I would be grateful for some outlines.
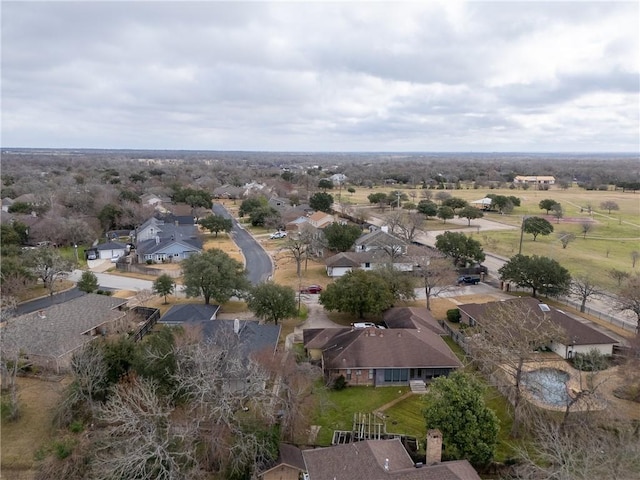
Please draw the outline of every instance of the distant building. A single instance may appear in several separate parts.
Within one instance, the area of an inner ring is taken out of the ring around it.
[[[554,185],[555,183],[555,176],[519,176],[521,175],[515,177],[513,182],[515,186],[526,184],[530,186],[536,186],[538,187]]]

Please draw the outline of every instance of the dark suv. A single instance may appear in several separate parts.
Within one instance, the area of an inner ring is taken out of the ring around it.
[[[468,276],[459,276],[457,282],[458,285],[465,284],[475,285],[479,283],[480,279],[478,277]]]

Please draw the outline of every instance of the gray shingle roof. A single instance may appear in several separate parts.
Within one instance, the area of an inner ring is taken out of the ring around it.
[[[124,304],[127,300],[95,294],[88,294],[78,298],[52,306],[44,310],[23,315],[12,319],[2,330],[2,346],[10,351],[14,348],[18,348],[28,354],[59,357],[81,346],[93,337],[87,333],[103,324],[122,317],[125,313],[115,309]]]
[[[279,325],[267,324],[261,324],[257,321],[251,320],[238,320],[239,326],[239,333],[240,347],[245,355],[266,351],[274,352],[277,346],[281,328]],[[215,343],[217,337],[226,338],[234,328],[234,320],[214,320],[212,321],[199,322],[202,329],[204,338]]]
[[[182,304],[171,307],[160,319],[158,323],[175,324],[189,322],[196,322],[213,320],[221,307],[218,305],[192,304]]]

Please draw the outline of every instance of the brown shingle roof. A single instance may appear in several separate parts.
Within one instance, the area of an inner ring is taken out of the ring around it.
[[[545,313],[550,316],[551,320],[558,325],[566,332],[567,338],[572,339],[573,345],[586,345],[609,344],[618,343],[618,341],[608,336],[553,307],[548,306],[548,312],[543,312],[539,305],[545,305],[537,299],[530,297],[523,297],[512,299],[502,301],[507,302],[524,305],[537,316],[542,317]],[[491,302],[483,304],[467,304],[457,306],[461,311],[481,324],[484,315],[490,321],[490,310],[502,302]]]
[[[322,348],[325,367],[334,369],[355,368],[457,368],[462,365],[455,355],[439,335],[428,329],[386,329],[367,328],[363,329],[330,329],[317,335],[307,343],[305,341],[305,348]]]
[[[372,440],[312,450],[306,450],[302,452],[310,480],[480,480],[479,476],[466,460],[440,463],[436,465],[417,468],[402,445],[399,439],[390,440]]]
[[[388,328],[392,329],[399,328],[413,328],[415,329],[426,328],[440,335],[447,334],[444,330],[426,308],[410,307],[394,307],[384,312],[383,319]]]

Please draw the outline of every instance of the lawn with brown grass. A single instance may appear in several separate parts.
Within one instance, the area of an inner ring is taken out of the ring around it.
[[[52,440],[55,432],[52,423],[54,410],[68,381],[64,379],[60,381],[45,381],[32,378],[17,378],[20,412],[20,418],[13,422],[2,420],[1,437],[1,462],[2,478],[12,478],[12,472],[16,471],[16,478],[28,478],[19,474],[34,468],[36,452]]]

